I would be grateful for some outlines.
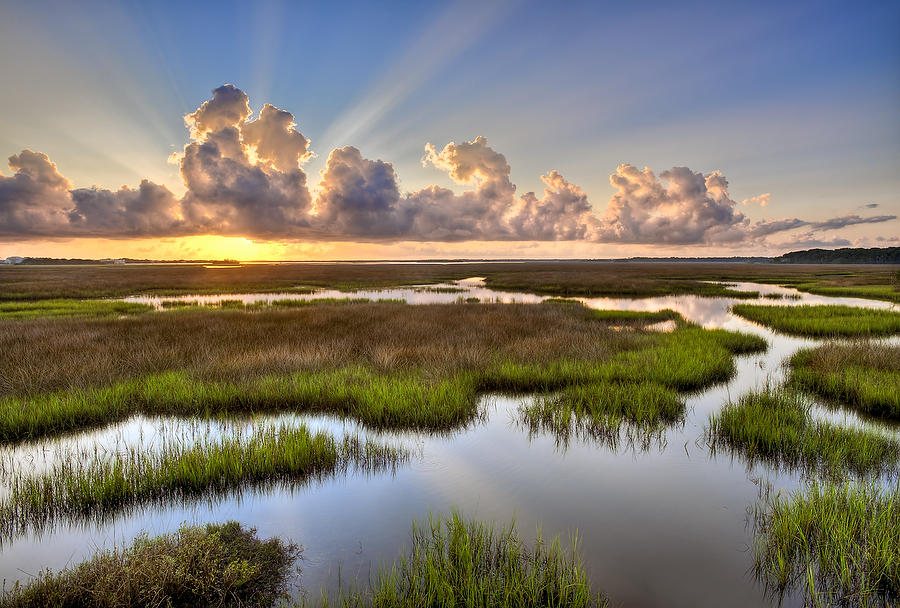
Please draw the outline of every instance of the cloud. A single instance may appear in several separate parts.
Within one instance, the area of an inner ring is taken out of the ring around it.
[[[878,208],[880,206],[879,203],[866,203],[868,204],[863,204],[861,207],[865,208],[870,209]]]
[[[594,238],[599,225],[586,194],[580,187],[567,181],[555,170],[540,177],[545,184],[544,195],[539,199],[531,191],[522,197],[518,209],[514,212],[509,221],[514,234],[524,239],[535,240],[590,240]]]
[[[124,187],[117,191],[94,188],[83,188],[74,190],[70,193],[75,206],[68,214],[71,229],[86,235],[105,236],[111,234],[118,236],[148,236],[177,234],[183,230],[184,222],[180,215],[179,202],[173,194],[165,187],[143,179],[137,190]]]
[[[69,191],[71,185],[67,179],[62,176],[46,154],[36,152],[26,149],[19,154],[10,156],[8,160],[8,167],[15,172],[12,177],[6,177],[0,174],[0,236],[22,236],[51,235],[65,227],[68,222],[67,212],[71,206]]]
[[[852,246],[852,242],[843,238],[838,238],[826,240],[815,238],[812,233],[806,233],[788,241],[780,243],[773,243],[771,246],[776,249],[798,250],[816,248],[835,248]]]
[[[858,215],[847,215],[818,222],[809,222],[808,225],[815,230],[834,230],[853,225],[880,223],[897,219],[897,215],[886,215],[866,217],[861,217]]]
[[[278,171],[287,172],[297,169],[300,163],[308,159],[311,155],[308,149],[309,141],[295,129],[294,115],[266,103],[257,120],[242,125],[241,132],[243,143],[252,148],[257,157],[258,162]]]
[[[213,90],[213,98],[202,103],[198,109],[185,117],[185,124],[190,128],[191,138],[197,140],[202,138],[209,133],[220,131],[228,127],[236,127],[245,121],[251,114],[248,96],[241,90],[230,84],[226,84]]]
[[[757,195],[742,201],[742,205],[750,205],[757,204],[762,207],[767,206],[771,200],[772,194],[770,193],[765,193],[763,194]]]
[[[369,238],[396,238],[407,233],[412,221],[412,216],[406,207],[401,207],[400,193],[391,163],[363,158],[358,149],[348,146],[332,151],[322,172],[319,195],[316,200],[317,215],[314,222],[322,234],[335,236]]]
[[[631,164],[622,164],[610,178],[610,183],[618,190],[612,197],[602,218],[597,240],[605,242],[687,244],[736,241],[743,237],[746,218],[735,209],[735,202],[728,195],[728,182],[719,171],[704,175],[685,167],[675,167],[661,173],[658,178],[648,167],[641,170]]]
[[[183,119],[191,137],[181,152],[169,158],[179,166],[186,193],[178,198],[164,186],[145,180],[132,189],[74,188],[45,154],[26,150],[8,159],[13,176],[0,175],[0,238],[99,237],[115,238],[208,235],[243,236],[263,240],[423,242],[487,241],[569,241],[683,245],[706,244],[765,244],[772,235],[805,228],[804,242],[819,242],[813,234],[859,224],[873,224],[897,219],[892,214],[864,217],[854,214],[818,221],[795,218],[769,219],[751,223],[728,193],[728,182],[722,172],[703,173],[683,166],[657,173],[624,163],[609,177],[615,192],[603,210],[594,207],[583,190],[554,169],[541,176],[544,192],[518,194],[506,156],[492,148],[484,136],[442,147],[426,143],[423,164],[446,172],[456,191],[436,184],[410,193],[402,193],[394,166],[389,161],[366,159],[357,147],[345,146],[331,151],[313,198],[303,164],[313,155],[309,140],[299,131],[293,114],[266,103],[255,117],[246,93],[228,83],[214,90],[211,97]],[[770,192],[741,201],[743,205],[769,205]]]

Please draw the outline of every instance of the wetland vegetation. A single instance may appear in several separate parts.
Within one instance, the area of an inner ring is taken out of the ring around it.
[[[900,441],[873,430],[840,425],[816,419],[810,414],[811,404],[803,396],[791,390],[770,387],[761,391],[749,393],[734,403],[728,403],[717,413],[710,417],[707,432],[708,443],[715,450],[724,448],[743,455],[751,462],[766,461],[777,467],[789,467],[840,479],[848,474],[867,475],[890,473],[896,475],[900,456]]]
[[[4,588],[0,602],[5,608],[76,608],[185,607],[208,608],[227,606],[269,607],[279,600],[286,599],[291,573],[300,554],[299,546],[276,538],[260,540],[253,529],[232,521],[224,524],[208,524],[200,526],[183,526],[176,533],[154,537],[139,536],[129,548],[101,550],[89,560],[58,572],[41,571],[31,583]]]
[[[811,349],[803,349],[794,354],[790,361],[790,382],[798,388],[850,407],[868,415],[900,420],[900,347],[890,344],[867,342],[855,342],[847,344],[830,343]]]
[[[304,483],[351,467],[364,471],[390,469],[408,457],[402,449],[347,437],[340,441],[325,433],[312,433],[304,427],[260,427],[247,435],[202,441],[194,445],[186,445],[176,440],[166,443],[158,452],[146,452],[132,449],[109,458],[97,456],[90,460],[69,456],[44,473],[18,472],[8,482],[8,495],[0,499],[0,535],[4,538],[30,530],[41,530],[63,518],[101,521],[110,514],[148,503],[166,503],[222,494],[252,485],[292,482]]]
[[[301,263],[293,264],[254,264],[224,270],[189,264],[78,266],[0,266],[1,300],[119,297],[137,294],[169,295],[188,294],[307,292],[311,289],[327,287],[347,290],[447,282],[474,276],[485,277],[487,286],[500,290],[509,290],[565,296],[602,297],[651,297],[674,294],[739,297],[755,297],[710,282],[743,281],[790,285],[802,291],[824,295],[869,298],[900,302],[900,284],[893,280],[898,267],[887,265],[835,265],[716,263],[690,262],[552,262],[531,261],[514,264],[493,262],[400,264]]]
[[[900,334],[900,312],[892,310],[878,310],[836,305],[809,305],[787,306],[743,304],[737,304],[731,307],[734,313],[747,319],[789,334],[813,337],[855,337],[884,336]]]
[[[389,303],[366,303],[349,307],[330,304],[249,315],[227,311],[201,310],[160,317],[89,321],[40,321],[0,327],[0,361],[19,359],[18,373],[4,377],[0,391],[0,441],[31,439],[111,422],[136,414],[206,415],[282,411],[326,412],[351,417],[372,427],[448,430],[476,416],[477,395],[486,391],[548,391],[579,383],[648,381],[676,390],[692,390],[727,379],[734,371],[733,355],[765,349],[765,341],[759,337],[720,330],[707,330],[682,322],[674,332],[614,331],[607,320],[582,306],[524,305],[433,306],[413,307]],[[656,321],[657,313],[646,313],[647,321]],[[34,340],[50,332],[52,339]]]
[[[900,486],[880,487],[871,483],[851,483],[829,484],[813,483],[807,490],[766,498],[754,509],[754,526],[757,536],[755,555],[757,571],[778,595],[792,589],[801,589],[805,606],[896,606],[900,596]]]
[[[564,548],[558,537],[546,542],[539,531],[535,542],[530,546],[521,539],[514,522],[502,528],[466,519],[456,512],[448,516],[431,516],[425,523],[413,522],[409,549],[389,568],[382,568],[366,590],[342,589],[333,597],[324,596],[317,602],[308,602],[307,606],[336,606],[344,608],[367,606],[409,608],[428,606],[478,606],[488,608],[510,608],[524,606],[539,606],[577,608],[606,607],[609,600],[592,591],[579,555],[577,536],[572,539],[571,547]]]
[[[677,392],[653,382],[634,383],[601,382],[588,384],[567,386],[557,393],[539,397],[522,408],[521,415],[525,424],[532,433],[544,431],[552,433],[565,443],[570,436],[599,438],[615,444],[622,430],[631,432],[628,436],[640,441],[656,434],[666,425],[682,420],[685,406]]]

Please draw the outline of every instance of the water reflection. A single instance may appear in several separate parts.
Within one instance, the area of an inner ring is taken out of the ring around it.
[[[514,515],[524,535],[541,524],[546,537],[579,530],[588,577],[621,606],[771,606],[774,600],[753,577],[752,530],[748,530],[748,508],[757,502],[760,478],[777,490],[795,490],[804,483],[799,472],[729,454],[712,455],[703,441],[707,416],[749,391],[784,381],[784,361],[799,348],[817,345],[820,341],[781,335],[732,315],[728,310],[738,299],[669,296],[645,299],[580,298],[594,308],[653,311],[668,308],[705,327],[738,330],[762,335],[770,345],[765,353],[736,357],[736,373],[730,381],[687,396],[685,421],[665,429],[648,445],[620,441],[615,444],[574,436],[561,443],[556,435],[530,431],[519,424],[523,398],[491,395],[481,398],[483,416],[470,428],[444,436],[415,433],[372,434],[351,421],[319,416],[282,415],[265,418],[266,423],[303,424],[335,434],[359,433],[366,437],[385,437],[417,450],[420,456],[393,474],[328,478],[299,490],[281,485],[212,501],[166,504],[125,514],[100,524],[63,523],[47,536],[27,535],[4,544],[0,553],[0,578],[23,581],[43,567],[60,568],[91,556],[97,548],[130,542],[140,530],[156,534],[175,530],[181,524],[234,519],[257,528],[262,536],[282,535],[306,546],[302,583],[313,592],[335,584],[337,575],[366,582],[372,569],[392,561],[406,542],[411,520],[458,507],[467,515],[506,524]],[[134,445],[152,452],[171,436],[185,437],[187,441],[227,434],[256,422],[235,420],[197,421],[135,417],[119,425],[45,442],[6,448],[0,453],[0,464],[6,471],[28,466],[38,472],[69,453],[88,459],[97,449],[106,457]],[[480,301],[541,302],[545,296],[493,291],[475,277],[451,284],[346,293],[330,290],[307,293],[222,295],[129,298],[159,307],[162,300],[270,302],[279,299],[345,298],[402,299],[411,304],[450,303],[476,296]],[[780,286],[738,283],[733,288],[783,296],[771,304],[786,305],[827,303],[890,309],[885,302],[811,295]],[[872,425],[896,436],[897,429],[820,403],[815,414],[841,424]],[[780,601],[783,606],[801,605],[801,598],[788,595]]]

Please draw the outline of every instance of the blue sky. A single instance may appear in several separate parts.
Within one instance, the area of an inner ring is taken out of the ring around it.
[[[0,74],[5,82],[0,100],[0,147],[6,156],[28,149],[46,153],[74,188],[95,185],[113,189],[148,178],[180,195],[185,191],[178,164],[166,161],[189,141],[183,117],[195,111],[221,84],[232,83],[246,93],[254,114],[267,102],[292,113],[316,156],[302,167],[314,188],[333,148],[352,144],[367,158],[392,162],[401,192],[412,192],[433,184],[461,191],[442,168],[421,163],[426,141],[439,147],[486,137],[490,147],[505,156],[517,194],[544,189],[540,176],[554,169],[582,189],[601,216],[615,190],[608,180],[622,162],[660,172],[679,165],[704,174],[722,171],[734,202],[770,192],[768,206],[737,206],[752,222],[795,216],[811,222],[862,212],[860,206],[873,203],[880,215],[900,212],[900,6],[897,2],[697,3],[520,3],[365,3],[215,2],[93,3],[3,2],[0,23]],[[821,236],[875,246],[900,234],[897,220],[848,227]],[[0,251],[46,246],[45,240],[7,235]],[[669,254],[671,248],[647,243],[625,247],[629,252]],[[733,247],[703,242],[685,254],[718,253]],[[771,248],[790,239],[787,233],[778,242],[741,244],[740,251]],[[572,254],[611,249],[601,245],[574,247]],[[87,240],[65,240],[75,251]],[[547,251],[562,252],[565,246],[555,242]]]

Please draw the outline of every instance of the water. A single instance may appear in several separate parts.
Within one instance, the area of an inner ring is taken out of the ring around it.
[[[783,381],[783,361],[799,348],[817,344],[816,340],[783,336],[730,314],[731,299],[670,296],[650,299],[582,298],[591,307],[636,310],[674,309],[698,324],[760,334],[770,342],[768,352],[736,358],[737,373],[731,381],[687,397],[687,418],[646,449],[623,444],[615,448],[598,442],[573,440],[563,447],[552,435],[531,435],[517,423],[517,411],[530,397],[484,396],[482,422],[447,436],[407,433],[369,435],[413,450],[414,459],[393,473],[343,475],[301,487],[278,487],[215,500],[139,510],[100,524],[63,524],[44,533],[4,540],[0,553],[0,579],[24,581],[44,567],[58,569],[90,557],[100,547],[128,544],[141,530],[156,534],[175,530],[180,524],[234,519],[257,528],[260,535],[291,538],[305,547],[300,583],[315,596],[322,587],[333,587],[338,577],[366,582],[378,566],[390,564],[407,543],[411,521],[458,508],[466,515],[506,525],[515,516],[519,531],[530,539],[539,525],[545,537],[577,532],[591,583],[622,606],[771,606],[773,601],[752,575],[752,535],[746,511],[756,502],[762,483],[789,490],[801,486],[799,475],[747,463],[726,453],[712,456],[702,440],[708,415],[747,391]],[[110,457],[131,446],[151,450],[174,438],[186,443],[251,429],[254,424],[302,424],[336,434],[367,432],[356,424],[328,417],[285,415],[253,421],[207,422],[138,417],[109,427],[29,445],[0,449],[0,471],[26,466],[38,472],[69,452],[88,457]],[[436,292],[423,287],[345,293],[325,290],[314,294],[254,294],[129,299],[158,305],[161,300],[183,299],[208,303],[239,299],[247,303],[287,298],[352,297],[403,299],[414,305],[478,297],[481,301],[538,302],[542,296],[492,291],[475,278],[449,286],[466,290],[458,293]],[[774,305],[829,303],[889,309],[890,303],[799,294],[799,299],[773,300]],[[816,413],[845,424],[866,424],[898,436],[896,428],[823,407]],[[795,296],[796,290],[741,282],[733,288]],[[787,598],[782,605],[796,605],[796,598]]]

